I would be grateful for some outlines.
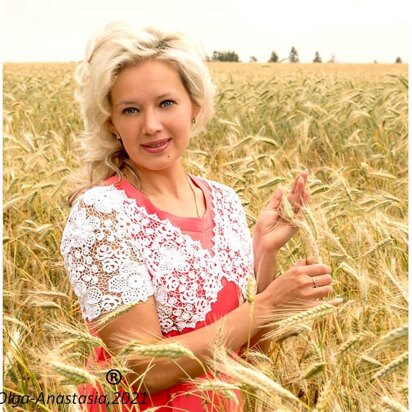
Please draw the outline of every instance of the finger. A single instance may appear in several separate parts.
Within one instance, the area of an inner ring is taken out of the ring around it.
[[[301,199],[303,195],[304,191],[304,179],[300,176],[297,180],[294,192],[292,194],[291,192],[290,198],[292,202],[299,202]]]
[[[326,297],[331,293],[333,289],[329,286],[323,286],[315,288],[312,287],[311,291],[309,296],[310,296],[311,299],[321,299]]]
[[[274,193],[268,203],[265,209],[265,210],[269,210],[276,209],[278,208],[281,202],[283,194],[283,190],[282,188],[278,188]]]
[[[300,172],[296,177],[294,181],[294,183],[291,190],[291,194],[294,194],[296,190],[298,183],[300,177],[302,177],[304,185],[304,187],[307,181],[308,173],[307,171],[303,171],[305,172]]]
[[[312,265],[317,263],[317,260],[315,256],[308,256],[306,259],[306,265]]]
[[[335,298],[327,302],[328,303],[334,306],[338,306],[343,303],[343,299],[339,297],[338,297],[336,298]]]
[[[305,196],[307,192],[305,189],[305,182],[303,178],[304,177],[299,177],[294,192],[289,195],[288,198],[289,201],[294,208],[297,213],[301,207],[305,204]]]
[[[333,279],[332,279],[331,275],[327,274],[326,275],[322,275],[312,276],[311,278],[315,289],[315,285],[316,287],[316,288],[324,286],[327,286],[331,284]]]
[[[326,303],[334,306],[338,306],[343,303],[343,299],[339,297],[334,298],[328,301],[316,300],[313,299],[315,298],[303,299],[299,299],[296,301],[307,309],[315,307],[322,305]]]
[[[306,194],[308,192],[305,192],[300,203],[297,207],[294,208],[295,214],[295,218],[299,220],[302,218],[304,212],[304,208],[307,207],[310,201],[310,197]]]
[[[305,266],[307,265],[306,261],[307,263],[307,259],[304,259],[296,261],[294,265],[292,266],[295,267],[301,266]]]
[[[303,195],[303,202],[305,205],[309,204],[310,200],[310,193],[306,191],[305,191]]]
[[[292,194],[290,195],[295,195],[297,191],[302,184],[304,185],[304,181],[302,176],[301,175],[297,175],[295,179],[290,193]]]
[[[296,189],[297,181],[299,177],[299,175],[296,176],[291,189],[291,194],[294,194]]]
[[[297,261],[293,266],[293,267],[302,266],[311,265],[316,263],[316,258],[313,256],[308,256],[307,258]]]
[[[305,266],[295,267],[293,270],[299,275],[315,276],[327,274],[331,274],[332,271],[330,266],[323,264],[312,264]]]
[[[307,182],[307,181],[309,173],[308,171],[304,171],[302,176],[304,179],[304,183],[306,186]]]

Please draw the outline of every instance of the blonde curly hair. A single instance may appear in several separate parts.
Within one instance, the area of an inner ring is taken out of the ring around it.
[[[127,168],[134,173],[131,163],[121,141],[116,140],[106,124],[111,114],[111,89],[121,71],[126,68],[150,60],[155,60],[169,63],[176,69],[193,103],[200,107],[196,122],[191,132],[193,137],[204,130],[208,122],[214,116],[214,101],[215,89],[205,62],[205,55],[198,45],[181,32],[168,32],[150,26],[138,32],[121,22],[114,22],[109,24],[91,38],[86,47],[85,58],[75,68],[75,78],[77,85],[74,98],[79,102],[84,123],[84,131],[78,136],[83,150],[82,161],[84,168],[77,176],[77,188],[68,198],[70,206],[82,191],[99,183],[116,173],[120,180],[122,175],[120,169]]]

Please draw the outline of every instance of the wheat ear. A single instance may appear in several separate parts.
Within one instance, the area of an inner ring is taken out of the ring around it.
[[[253,274],[249,273],[248,278],[247,276],[246,291],[246,299],[250,306],[249,315],[249,323],[248,338],[247,345],[246,354],[249,353],[251,336],[251,330],[253,318],[254,304],[255,299],[257,291],[257,285],[255,277]]]
[[[381,398],[384,406],[386,406],[390,411],[397,412],[408,412],[408,409],[399,402],[386,396],[384,396]]]
[[[388,375],[398,370],[404,366],[408,364],[408,352],[405,352],[373,375],[372,380],[376,380]]]
[[[95,375],[91,374],[87,370],[83,369],[70,365],[68,365],[62,362],[53,361],[49,363],[55,371],[60,375],[64,377],[69,381],[76,384],[83,383],[90,383],[95,384],[96,380]]]

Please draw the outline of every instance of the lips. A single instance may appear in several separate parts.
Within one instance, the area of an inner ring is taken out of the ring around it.
[[[148,147],[150,148],[154,146],[161,145],[172,139],[170,138],[168,139],[162,139],[158,140],[142,145],[144,147]]]
[[[144,145],[141,145],[142,149],[148,153],[153,154],[158,154],[162,153],[168,149],[170,142],[172,139],[170,138],[168,139],[160,139],[156,141],[151,142]]]

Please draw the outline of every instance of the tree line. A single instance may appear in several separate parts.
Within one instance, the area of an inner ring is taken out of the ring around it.
[[[209,61],[236,62],[240,62],[239,56],[236,52],[232,51],[218,51],[214,50],[211,57],[207,55],[206,60]],[[280,60],[278,54],[273,50],[268,61],[270,63],[279,63],[287,60],[291,63],[299,63],[299,56],[298,52],[295,47],[292,47],[290,51],[287,59]],[[312,63],[322,63],[323,61],[318,51],[316,51]],[[335,63],[335,57],[333,54],[332,57],[326,61],[328,63]],[[250,56],[249,62],[256,62],[259,60],[254,56]],[[402,63],[402,59],[400,57],[396,57],[395,63]]]

